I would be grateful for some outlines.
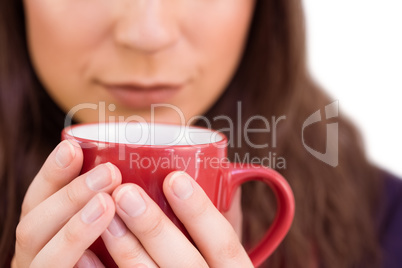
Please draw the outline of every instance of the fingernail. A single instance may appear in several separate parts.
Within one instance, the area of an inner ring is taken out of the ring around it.
[[[75,150],[72,144],[68,141],[63,141],[59,146],[56,153],[55,159],[57,166],[61,168],[65,168],[70,165],[70,164],[75,156]]]
[[[116,198],[119,207],[128,215],[132,217],[135,217],[140,215],[145,211],[146,207],[145,201],[144,200],[139,192],[136,188],[131,186],[128,186],[122,189],[121,189]]]
[[[79,260],[75,266],[75,267],[80,268],[96,268],[97,266],[93,259],[89,257],[86,253],[84,253]]]
[[[106,203],[103,196],[101,194],[97,194],[96,196],[89,201],[83,209],[81,214],[81,218],[83,222],[88,224],[92,223],[98,219],[106,210]]]
[[[172,189],[174,194],[180,199],[185,200],[189,198],[193,193],[194,190],[190,180],[191,180],[191,178],[187,173],[180,171],[178,171],[173,174],[170,179],[169,184],[169,185]]]
[[[115,215],[108,227],[108,230],[113,236],[117,237],[121,237],[125,235],[127,231],[127,229],[125,225],[121,219],[116,215]]]
[[[115,178],[116,174],[115,175],[115,170],[112,164],[111,163],[107,163],[98,166],[87,175],[86,179],[86,183],[89,189],[93,190],[94,191],[99,191],[105,188],[111,184]]]

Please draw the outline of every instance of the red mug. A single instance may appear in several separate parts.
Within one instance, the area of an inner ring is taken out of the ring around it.
[[[165,124],[131,123],[96,123],[92,124],[80,124],[67,127],[62,131],[62,139],[74,139],[81,146],[84,158],[81,173],[85,173],[101,163],[111,162],[118,167],[121,172],[123,183],[135,183],[144,189],[147,193],[161,208],[166,214],[191,241],[191,237],[173,212],[163,194],[162,185],[164,179],[170,172],[178,170],[187,172],[204,190],[218,210],[222,212],[229,209],[234,193],[241,184],[252,180],[261,181],[269,185],[275,194],[277,201],[277,210],[275,219],[263,238],[249,253],[250,258],[255,266],[259,266],[276,249],[287,233],[293,220],[295,206],[292,190],[284,178],[274,170],[261,166],[230,163],[227,159],[227,148],[228,142],[226,136],[219,132],[204,128]],[[117,267],[100,238],[90,247],[106,267]]]

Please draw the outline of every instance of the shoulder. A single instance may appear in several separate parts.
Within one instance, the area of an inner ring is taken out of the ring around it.
[[[402,183],[402,179],[398,178],[390,173],[385,172],[382,174],[383,180],[383,197],[379,205],[380,205],[378,213],[377,223],[380,242],[383,250],[383,267],[389,268],[400,267],[402,260]]]

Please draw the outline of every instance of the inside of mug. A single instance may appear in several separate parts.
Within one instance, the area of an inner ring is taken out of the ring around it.
[[[224,139],[224,135],[216,131],[203,128],[164,124],[138,123],[128,122],[130,123],[109,123],[89,124],[77,125],[70,128],[67,133],[76,138],[96,141],[118,143],[142,145],[167,145],[171,146],[176,145],[199,145],[218,142]]]

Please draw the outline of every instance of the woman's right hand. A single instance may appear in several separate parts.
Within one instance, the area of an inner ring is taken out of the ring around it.
[[[86,250],[107,228],[115,213],[115,206],[110,194],[115,188],[121,184],[121,175],[119,170],[111,164],[102,164],[90,171],[79,176],[82,165],[83,155],[80,147],[75,141],[62,141],[49,156],[29,187],[23,201],[21,216],[16,232],[16,242],[15,253],[12,263],[12,268],[35,267],[73,267],[81,257],[92,253]],[[97,266],[103,266],[99,262]]]

